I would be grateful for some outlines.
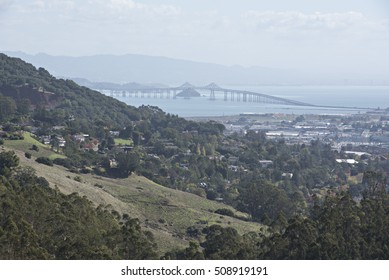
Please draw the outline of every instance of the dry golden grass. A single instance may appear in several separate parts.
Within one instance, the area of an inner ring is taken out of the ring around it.
[[[256,223],[247,222],[234,218],[215,214],[214,211],[220,208],[227,208],[232,210],[239,216],[245,215],[224,204],[208,200],[195,195],[161,186],[141,176],[133,175],[125,179],[115,179],[102,177],[89,174],[74,174],[59,166],[50,167],[36,162],[34,157],[30,159],[25,158],[24,152],[15,150],[20,159],[21,165],[34,167],[38,176],[46,177],[52,187],[57,188],[65,194],[76,192],[81,196],[85,196],[97,205],[108,206],[122,214],[126,213],[131,217],[139,219],[144,229],[151,231],[154,235],[161,252],[165,252],[174,248],[179,248],[187,245],[189,240],[184,238],[187,227],[195,225],[200,227],[217,223],[223,226],[233,226],[241,233],[253,231],[258,232],[262,226]],[[79,181],[74,180],[77,175]]]

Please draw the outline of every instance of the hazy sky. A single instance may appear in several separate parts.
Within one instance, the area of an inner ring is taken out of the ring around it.
[[[23,51],[32,54],[42,52],[55,55],[69,55],[76,56],[98,54],[120,54],[131,53],[162,56],[231,65],[237,64],[247,66],[254,65],[284,68],[331,71],[331,70],[361,73],[376,73],[386,76],[389,71],[389,0],[207,0],[77,0],[0,0],[0,50],[15,51]]]

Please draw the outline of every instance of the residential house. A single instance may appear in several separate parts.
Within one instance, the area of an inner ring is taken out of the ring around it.
[[[89,137],[89,135],[87,134],[76,134],[72,136],[73,140],[77,142],[84,142],[87,140],[85,139]]]
[[[269,160],[259,160],[259,164],[260,164],[262,168],[268,168],[272,166],[273,165],[273,161]]]
[[[110,136],[115,137],[119,137],[120,131],[109,131]]]

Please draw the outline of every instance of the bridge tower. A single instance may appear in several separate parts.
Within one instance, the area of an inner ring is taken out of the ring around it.
[[[213,82],[204,87],[202,88],[210,90],[210,100],[216,100],[215,91],[218,91],[223,90],[218,85]]]

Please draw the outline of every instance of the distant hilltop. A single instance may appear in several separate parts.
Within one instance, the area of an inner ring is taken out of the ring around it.
[[[370,77],[353,74],[347,74],[337,73],[335,69],[333,73],[315,73],[307,71],[298,71],[294,69],[278,69],[255,66],[251,67],[230,66],[153,56],[129,54],[123,55],[98,55],[78,57],[64,56],[53,56],[45,54],[30,55],[20,52],[4,52],[8,55],[21,58],[37,67],[43,67],[57,77],[86,79],[92,82],[102,83],[127,84],[134,82],[142,84],[151,84],[155,83],[173,85],[178,85],[183,81],[190,81],[196,84],[206,84],[213,82],[223,85],[389,85],[389,79],[385,77]]]
[[[195,97],[199,97],[202,95],[199,92],[194,89],[190,88],[186,88],[188,89],[185,89],[181,92],[177,94],[177,96],[186,98]]]
[[[82,86],[84,86],[93,89],[97,89],[118,90],[118,91],[125,90],[123,91],[130,90],[139,90],[153,88],[166,88],[169,86],[168,85],[157,83],[147,83],[143,84],[134,82],[121,84],[117,83],[107,82],[93,82],[83,78],[72,78],[70,79]]]

